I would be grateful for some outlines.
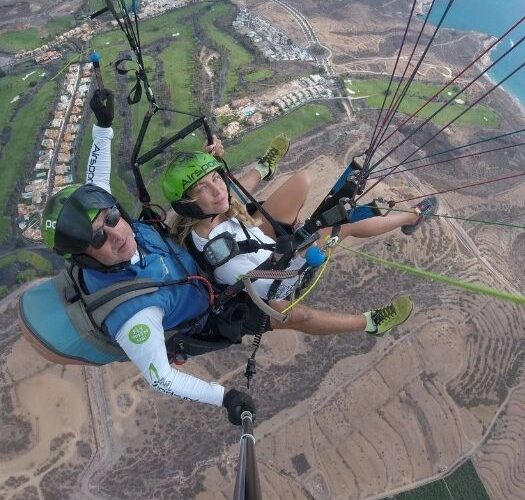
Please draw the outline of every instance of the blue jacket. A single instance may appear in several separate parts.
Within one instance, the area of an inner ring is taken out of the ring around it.
[[[135,264],[130,264],[126,269],[116,272],[105,272],[89,269],[83,269],[83,275],[84,283],[89,293],[94,293],[117,282],[146,278],[158,282],[163,282],[182,279],[189,275],[197,275],[197,265],[187,251],[173,242],[163,239],[159,233],[152,227],[141,223],[132,223],[141,257],[140,261]],[[106,318],[105,325],[110,336],[115,339],[117,333],[124,323],[132,316],[143,309],[152,306],[160,306],[164,311],[163,325],[165,330],[176,327],[185,322],[201,316],[200,323],[201,329],[206,320],[209,307],[209,296],[204,286],[194,280],[189,284],[184,284],[162,287],[156,292],[139,296],[120,305]]]

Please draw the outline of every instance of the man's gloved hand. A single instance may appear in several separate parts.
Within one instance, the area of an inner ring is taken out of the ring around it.
[[[111,127],[114,116],[114,96],[112,91],[107,89],[101,90],[97,89],[94,93],[90,101],[90,106],[97,119],[97,125],[104,128]]]
[[[251,411],[254,421],[256,410],[254,401],[249,394],[231,388],[225,395],[223,401],[223,406],[227,409],[229,421],[234,425],[242,425],[241,415],[243,411]]]

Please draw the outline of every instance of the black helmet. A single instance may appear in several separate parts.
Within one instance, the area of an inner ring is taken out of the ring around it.
[[[48,200],[42,215],[41,230],[44,242],[58,253],[67,257],[72,255],[84,253],[91,243],[93,235],[92,222],[101,210],[114,206],[118,207],[124,219],[130,224],[130,219],[115,198],[105,190],[93,184],[86,184],[79,187],[78,185],[69,186],[60,191]]]

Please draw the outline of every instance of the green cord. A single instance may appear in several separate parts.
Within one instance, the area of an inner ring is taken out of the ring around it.
[[[478,284],[465,282],[457,279],[423,270],[398,262],[380,258],[368,253],[357,250],[338,244],[339,247],[358,255],[388,267],[396,269],[424,278],[440,282],[478,294],[491,296],[505,301],[512,302],[519,305],[525,305],[525,296],[506,292],[499,290],[483,286]]]
[[[487,225],[493,225],[521,229],[525,230],[525,226],[521,225],[517,225],[508,223],[498,222],[493,222],[475,219],[463,218],[455,216],[451,216],[446,214],[434,214],[425,217],[434,217],[459,220],[471,222],[480,223]],[[377,207],[381,209],[398,212],[409,213],[414,213],[413,210],[406,210],[394,208],[384,207]],[[355,207],[368,207],[368,205],[359,205],[359,204]]]
[[[89,51],[89,47],[85,50],[80,52],[76,55],[69,59],[55,75],[51,78],[48,80],[52,81],[54,80],[66,70],[70,65],[75,64],[80,64],[81,58],[86,55]]]
[[[305,298],[313,289],[317,285],[325,271],[332,255],[332,250],[330,247],[328,250],[327,257],[320,270],[320,271],[311,285],[304,291],[302,295],[292,302],[284,309],[280,312],[283,314],[287,313],[291,309]]]

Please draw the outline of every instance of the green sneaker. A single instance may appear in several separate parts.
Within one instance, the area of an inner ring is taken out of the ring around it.
[[[268,181],[275,175],[279,161],[285,156],[289,149],[290,145],[290,140],[285,134],[281,134],[273,138],[264,155],[259,160],[256,169],[260,174],[262,180]]]
[[[366,333],[378,336],[382,336],[393,328],[405,322],[411,315],[413,308],[413,304],[410,295],[401,295],[396,297],[387,305],[379,309],[366,312],[365,314],[367,321]]]

